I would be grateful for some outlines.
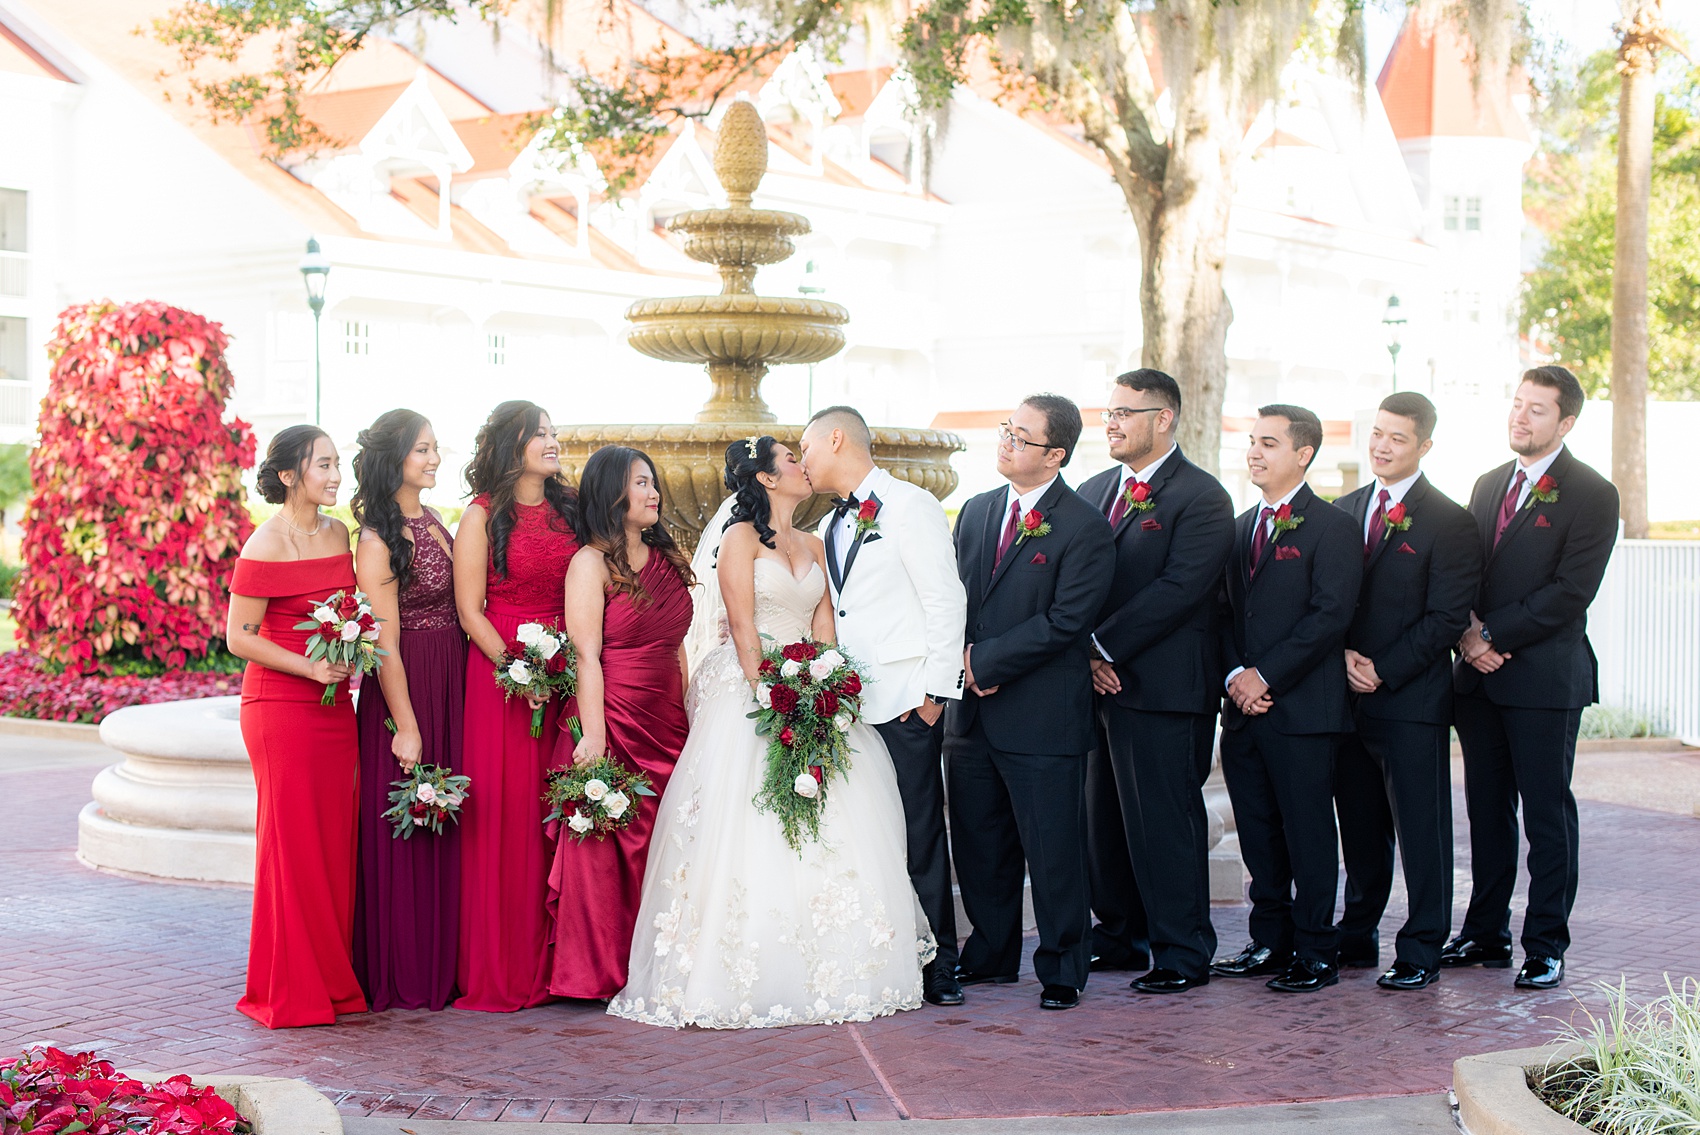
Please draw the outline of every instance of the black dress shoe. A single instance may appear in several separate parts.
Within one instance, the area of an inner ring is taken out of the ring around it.
[[[1335,966],[1321,960],[1294,957],[1284,972],[1266,983],[1267,987],[1276,991],[1292,993],[1302,993],[1313,992],[1338,983],[1338,972]]]
[[[1253,977],[1283,974],[1288,967],[1290,956],[1283,954],[1278,954],[1271,948],[1254,940],[1247,943],[1240,953],[1230,958],[1212,962],[1209,972],[1216,977]]]
[[[1422,989],[1438,980],[1439,972],[1437,968],[1430,968],[1404,961],[1395,961],[1394,966],[1382,974],[1376,979],[1379,987],[1391,990],[1411,990]]]
[[[1476,965],[1481,965],[1487,968],[1509,968],[1512,955],[1510,943],[1490,944],[1459,936],[1447,943],[1440,956],[1440,964],[1444,969]]]
[[[1206,984],[1210,981],[1208,973],[1197,977],[1188,977],[1175,970],[1166,968],[1156,968],[1131,983],[1130,988],[1138,992],[1155,994],[1178,993]]]
[[[941,1006],[953,1006],[962,1005],[965,999],[961,986],[952,973],[942,967],[928,965],[923,972],[923,998],[928,1003]]]
[[[1376,968],[1379,964],[1379,944],[1375,939],[1341,942],[1338,954],[1338,965],[1342,968]]]
[[[1564,964],[1562,958],[1532,955],[1525,960],[1514,982],[1516,988],[1533,989],[1551,989],[1559,985],[1564,977]]]
[[[1090,972],[1119,971],[1142,971],[1150,968],[1150,959],[1148,954],[1138,953],[1119,956],[1106,956],[1094,955],[1090,961],[1089,968]]]
[[[1047,984],[1043,986],[1040,1001],[1041,1008],[1048,1010],[1066,1010],[1077,1006],[1079,1002],[1079,991],[1071,986]]]
[[[1012,984],[1018,981],[1018,975],[998,975],[986,974],[968,970],[959,965],[954,970],[953,977],[958,986],[966,986],[982,984]]]

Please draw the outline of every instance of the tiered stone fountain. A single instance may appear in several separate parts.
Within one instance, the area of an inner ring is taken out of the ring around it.
[[[791,238],[811,231],[808,219],[793,213],[752,208],[751,201],[767,169],[768,145],[765,125],[753,104],[738,101],[729,107],[718,130],[713,167],[729,199],[727,208],[690,211],[674,217],[667,227],[685,238],[684,251],[695,260],[715,265],[723,281],[720,295],[642,299],[627,309],[629,345],[652,358],[706,365],[713,391],[693,424],[578,426],[561,430],[562,460],[569,477],[576,480],[591,452],[613,443],[642,449],[654,459],[664,486],[664,517],[681,542],[691,546],[726,494],[722,479],[725,448],[734,440],[767,433],[795,448],[803,426],[779,424],[760,394],[760,383],[771,365],[816,363],[831,357],[843,348],[848,312],[843,306],[814,298],[757,296],[752,285],[758,267],[785,261],[795,250]],[[944,498],[957,486],[957,476],[948,459],[966,446],[953,432],[877,426],[873,431],[875,460],[894,475]],[[806,504],[798,519],[809,524],[828,507],[819,496]]]

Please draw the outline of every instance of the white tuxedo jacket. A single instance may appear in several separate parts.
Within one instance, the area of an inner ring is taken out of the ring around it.
[[[857,659],[868,682],[861,697],[864,719],[871,724],[885,723],[920,705],[925,696],[961,697],[966,595],[958,574],[948,521],[941,503],[929,493],[876,468],[870,495],[880,503],[875,530],[853,540],[849,549],[839,547],[832,514],[822,520],[818,533],[826,543],[838,641]],[[838,563],[848,562],[840,580]]]

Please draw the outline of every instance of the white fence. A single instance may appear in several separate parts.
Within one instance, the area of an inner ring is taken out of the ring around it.
[[[1647,716],[1656,726],[1692,744],[1700,744],[1700,541],[1619,540],[1602,585],[1589,612],[1588,634],[1598,657],[1601,704],[1634,710]]]

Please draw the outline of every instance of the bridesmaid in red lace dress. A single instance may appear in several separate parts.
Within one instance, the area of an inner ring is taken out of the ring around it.
[[[263,499],[283,506],[248,538],[234,571],[227,632],[228,649],[247,661],[239,720],[259,790],[255,886],[247,984],[237,1009],[269,1028],[332,1024],[338,1015],[367,1009],[350,958],[355,873],[357,740],[346,684],[349,668],[305,658],[306,631],[294,630],[328,594],[355,587],[347,527],[317,510],[335,504],[341,476],[337,451],[323,430],[306,425],[286,428],[273,439],[257,477]],[[336,684],[335,704],[319,704],[325,686]]]
[[[554,763],[587,765],[607,754],[647,774],[657,795],[632,801],[638,815],[628,827],[600,841],[593,837],[581,841],[559,831],[550,883],[555,950],[549,992],[564,997],[607,1000],[624,987],[656,807],[686,739],[683,641],[691,625],[693,576],[688,560],[662,522],[660,484],[651,458],[638,450],[610,445],[588,459],[579,486],[580,529],[586,546],[573,560],[566,579],[566,629],[577,651],[579,683],[576,710],[583,727],[583,739],[576,744],[567,729],[558,731]]]
[[[553,844],[544,828],[542,795],[558,709],[552,702],[546,709],[542,738],[530,736],[531,707],[522,699],[506,700],[495,680],[495,665],[523,622],[560,625],[565,574],[577,547],[577,494],[561,477],[558,446],[551,418],[538,406],[521,400],[499,404],[479,431],[467,478],[475,496],[462,517],[454,547],[454,580],[459,619],[471,642],[466,669],[465,723],[462,772],[471,777],[470,796],[462,817],[462,875],[457,1008],[510,1012],[548,1001],[549,957],[546,894]]]
[[[389,653],[376,675],[363,680],[357,715],[361,762],[359,868],[355,907],[354,968],[372,1008],[443,1009],[454,995],[458,941],[460,831],[452,822],[440,834],[418,833],[401,841],[384,818],[393,782],[422,762],[461,771],[466,644],[454,603],[451,539],[439,516],[421,503],[421,492],[435,486],[441,459],[432,425],[415,411],[400,409],[387,412],[361,433],[353,466],[359,485],[350,505],[360,528],[355,575],[381,621],[379,647]]]

